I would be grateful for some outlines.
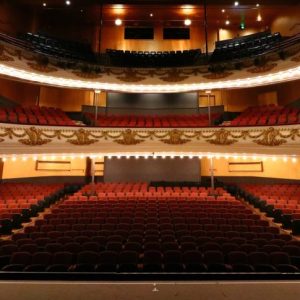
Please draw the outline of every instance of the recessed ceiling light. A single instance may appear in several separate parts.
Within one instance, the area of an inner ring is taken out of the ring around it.
[[[239,2],[237,1],[235,1],[234,4],[234,6],[239,6]]]
[[[191,21],[190,19],[185,19],[184,21],[184,25],[189,26],[190,26],[192,22]]]
[[[120,19],[116,19],[115,21],[115,25],[119,26],[122,25],[122,20]]]
[[[47,3],[45,1],[43,4],[43,7],[46,7],[47,5]]]
[[[230,23],[229,19],[228,21],[227,19],[225,22],[226,25],[229,25]]]
[[[65,4],[69,6],[70,4],[71,6],[71,1],[67,0],[65,2]]]
[[[153,17],[153,13],[150,13],[150,17]]]
[[[220,10],[223,12],[221,13],[225,13],[226,10],[224,9]]]
[[[259,7],[261,5],[258,3],[257,2],[256,7]]]

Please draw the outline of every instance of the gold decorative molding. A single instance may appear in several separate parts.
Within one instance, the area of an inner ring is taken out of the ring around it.
[[[217,80],[218,79],[222,79],[230,76],[234,73],[232,72],[228,72],[224,71],[226,72],[220,72],[212,73],[204,75],[203,76],[204,78],[209,79]]]
[[[76,139],[69,139],[66,141],[74,145],[89,145],[97,142],[99,140],[95,139],[90,139],[91,134],[90,132],[83,129],[80,129],[74,133],[74,137],[75,135]]]
[[[36,129],[35,127],[32,127],[24,130],[25,132],[20,136],[27,136],[27,138],[18,140],[19,142],[25,145],[32,146],[40,146],[51,142],[53,140],[49,139],[42,139],[43,133],[44,132],[40,129]],[[16,136],[15,132],[14,135]]]
[[[29,62],[27,63],[29,67],[39,72],[44,73],[49,73],[57,71],[57,69],[51,66],[47,65],[43,65],[33,62]]]
[[[258,66],[248,69],[247,71],[251,73],[264,73],[270,71],[278,65],[275,63],[270,63],[272,64],[267,64],[263,66]]]
[[[271,127],[268,129],[263,131],[260,136],[263,138],[259,139],[255,139],[254,142],[260,145],[269,146],[273,146],[271,147],[278,146],[279,146],[285,143],[287,143],[287,139],[282,138],[280,139],[277,137],[282,137],[282,135],[280,135],[280,131],[277,129],[273,129],[275,128]]]
[[[107,128],[97,128],[63,127],[62,128],[47,126],[36,127],[20,125],[3,124],[0,128],[0,139],[1,145],[10,146],[14,149],[20,144],[24,146],[43,146],[49,144],[53,147],[59,147],[63,145],[73,145],[74,147],[87,146],[95,147],[93,144],[103,145],[108,143],[117,144],[124,146],[132,146],[147,142],[147,146],[163,144],[182,146],[187,145],[207,147],[214,145],[219,147],[226,146],[235,145],[267,147],[279,147],[284,144],[297,146],[300,145],[300,125],[271,127],[253,127],[241,128],[235,127],[217,128],[190,128],[186,129],[182,128],[138,129],[130,128],[126,129],[118,128],[113,129]]]
[[[180,130],[174,129],[167,133],[168,138],[165,138],[159,139],[164,143],[172,145],[179,145],[187,143],[192,140],[188,139],[184,139],[181,137],[185,136],[184,132]]]
[[[215,145],[230,145],[235,143],[238,142],[238,139],[230,139],[232,136],[231,132],[222,128],[223,129],[221,129],[217,131],[213,134],[214,138],[215,139],[207,139],[207,143],[208,142]]]
[[[125,131],[120,133],[119,137],[123,137],[121,138],[123,139],[115,138],[115,142],[119,144],[126,145],[135,145],[143,142],[143,140],[142,139],[138,139],[135,137],[139,134],[138,133],[133,131],[130,129],[126,129]]]

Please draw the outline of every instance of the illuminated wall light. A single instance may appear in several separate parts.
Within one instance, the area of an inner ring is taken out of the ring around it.
[[[66,156],[64,155],[61,157],[64,161],[66,158]]]
[[[22,157],[22,161],[27,161],[27,157],[23,156],[25,157]]]
[[[148,159],[150,157],[147,155],[142,156],[145,158],[143,159]]]
[[[192,22],[191,21],[190,19],[185,19],[184,22],[185,27],[186,26],[190,26]]]
[[[130,159],[130,156],[128,155],[126,155],[126,159]]]
[[[14,156],[10,159],[14,162],[17,160],[16,156]]]
[[[171,155],[170,158],[173,159],[176,157],[173,155]]]
[[[42,157],[42,160],[46,160],[46,156],[44,154]]]
[[[239,6],[239,2],[237,1],[235,1],[234,4],[234,6]]]
[[[35,162],[36,160],[37,162],[38,158],[37,156],[33,156],[32,158]]]
[[[135,159],[139,159],[139,155],[135,155]]]
[[[273,156],[272,159],[273,162],[277,161],[277,157]]]
[[[184,158],[184,155],[181,155],[179,156],[181,160],[182,159]]]
[[[267,159],[266,155],[265,157],[264,155],[262,158],[263,161],[266,161]]]
[[[75,159],[75,155],[71,154],[73,155],[70,155],[70,159],[73,160]]]
[[[121,159],[121,156],[119,155],[117,155],[117,159]]]
[[[112,159],[112,156],[110,155],[107,156],[108,159]]]
[[[78,157],[80,157],[80,159],[84,159],[86,157],[82,154]]]
[[[189,155],[189,157],[188,155],[189,159],[193,159],[193,155]]]
[[[262,17],[260,13],[258,13],[257,18],[256,17],[257,22],[261,22],[262,21]]]
[[[252,156],[253,161],[254,160],[257,160],[257,156]]]
[[[293,157],[292,160],[293,163],[296,163],[297,162],[297,158]]]
[[[2,161],[5,162],[7,161],[7,158],[6,157],[2,157]]]
[[[288,161],[288,158],[287,157],[283,157],[283,161],[286,162]]]
[[[118,19],[115,20],[115,25],[118,26],[122,25],[122,20],[118,18]]]

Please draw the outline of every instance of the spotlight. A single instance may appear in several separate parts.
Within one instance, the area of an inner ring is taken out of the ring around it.
[[[234,6],[237,6],[235,7],[239,6],[239,2],[237,1],[235,1],[234,4]]]
[[[258,3],[257,2],[256,7],[259,7],[261,5]]]
[[[118,26],[122,25],[122,20],[120,19],[116,19],[115,21],[115,25]]]
[[[71,5],[71,1],[67,0],[65,2],[65,3],[67,6]]]
[[[153,17],[153,13],[150,13],[150,17]]]
[[[225,23],[225,25],[230,25],[230,21],[228,20],[226,20]]]
[[[45,1],[43,4],[43,7],[46,7],[47,5],[47,3]]]
[[[224,9],[222,9],[221,12],[224,13],[227,11]]]

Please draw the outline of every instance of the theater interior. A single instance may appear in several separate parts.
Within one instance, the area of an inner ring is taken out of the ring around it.
[[[197,0],[184,1],[122,0],[1,0],[0,5],[0,299],[92,299],[231,299],[300,299],[300,278],[300,0]]]

